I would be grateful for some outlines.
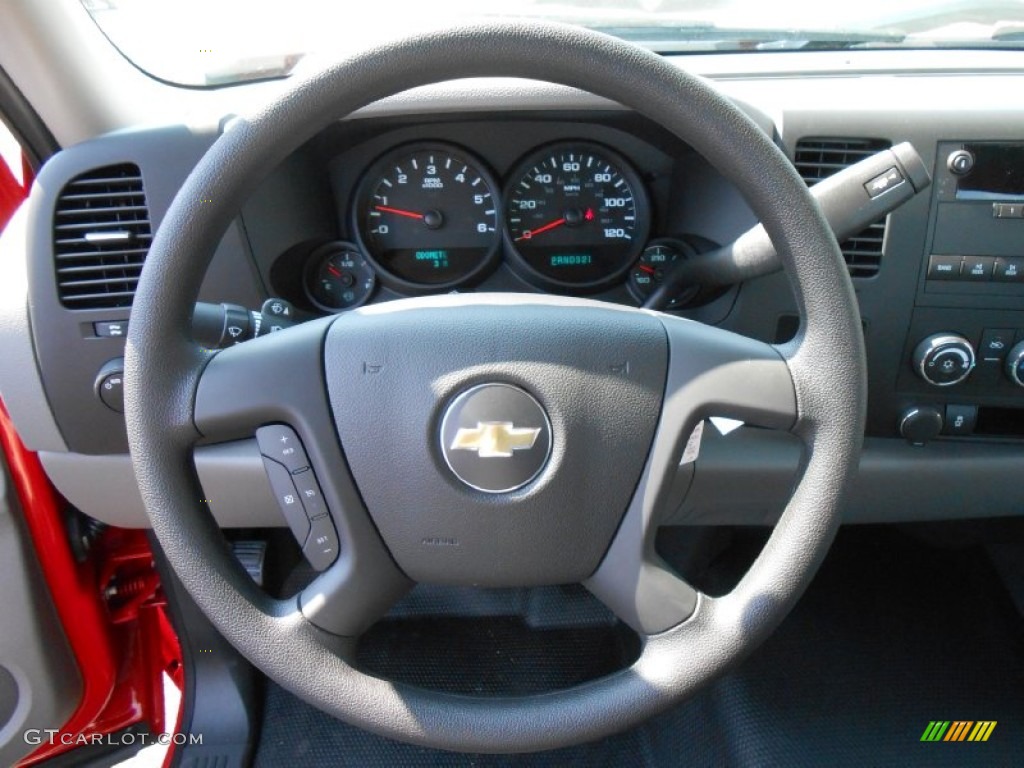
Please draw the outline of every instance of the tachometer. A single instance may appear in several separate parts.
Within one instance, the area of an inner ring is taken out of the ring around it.
[[[452,288],[481,275],[493,265],[500,243],[497,186],[482,164],[457,147],[439,144],[401,147],[378,160],[365,176],[358,192],[354,216],[357,236],[368,257],[387,282],[400,289],[413,290]]]
[[[511,176],[506,192],[505,216],[507,236],[513,252],[530,277],[537,278],[544,287],[592,290],[604,287],[623,276],[644,246],[649,229],[649,210],[641,181],[625,160],[606,148],[588,143],[566,143],[545,147],[525,158]]]

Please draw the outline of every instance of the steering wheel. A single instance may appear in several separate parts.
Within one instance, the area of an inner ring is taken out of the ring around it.
[[[824,556],[839,524],[841,503],[856,467],[864,425],[866,380],[862,333],[854,294],[834,237],[797,174],[770,138],[713,89],[650,52],[581,28],[550,24],[496,23],[452,28],[378,47],[300,82],[254,117],[236,120],[201,159],[176,196],[154,240],[135,297],[126,356],[126,415],[132,460],[152,526],[171,566],[204,613],[242,654],[277,683],[333,716],[379,734],[431,747],[462,751],[519,752],[561,747],[605,736],[640,722],[699,690],[763,640],[794,604]],[[803,323],[795,341],[778,347],[676,317],[590,301],[528,295],[475,294],[402,300],[317,320],[213,354],[190,340],[191,312],[216,245],[251,188],[267,171],[332,121],[374,101],[416,86],[463,77],[521,77],[578,87],[637,110],[693,146],[739,189],[769,232],[789,277]],[[641,636],[641,655],[631,667],[565,691],[513,698],[455,696],[380,680],[349,664],[356,637],[416,582],[493,586],[583,583]],[[690,586],[656,556],[652,538],[666,507],[683,447],[696,424],[710,414],[793,432],[805,446],[798,484],[762,552],[736,587],[724,597],[711,598]],[[316,579],[293,599],[275,600],[257,588],[233,557],[202,498],[192,459],[195,443],[245,438],[269,424],[289,425],[306,453],[340,550]]]

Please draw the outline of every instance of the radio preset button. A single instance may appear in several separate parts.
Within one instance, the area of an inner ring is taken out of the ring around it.
[[[990,256],[966,256],[963,261],[963,265],[961,271],[961,279],[969,281],[988,281],[992,279],[995,263],[995,258]]]
[[[1006,218],[1017,219],[1024,218],[1024,203],[993,203],[993,217],[995,218],[1008,219]]]
[[[929,260],[929,264],[927,274],[927,279],[932,280],[957,280],[960,278],[961,266],[964,258],[960,256],[936,255],[932,255]]]
[[[1005,258],[1001,257],[996,259],[993,276],[993,279],[998,282],[1024,282],[1024,258]]]

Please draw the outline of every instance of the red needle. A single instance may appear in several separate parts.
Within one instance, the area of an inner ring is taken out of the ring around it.
[[[337,277],[342,277],[342,272],[332,265],[328,265],[327,269],[329,273]]]
[[[644,272],[652,275],[656,274],[656,269],[649,266],[643,265],[639,265],[637,268]]]
[[[378,205],[374,207],[376,210],[416,219],[423,219],[423,214],[417,213],[411,211]]]
[[[562,225],[566,223],[566,219],[562,217],[534,230],[526,230],[516,241],[527,239],[532,239],[532,237],[550,230]]]

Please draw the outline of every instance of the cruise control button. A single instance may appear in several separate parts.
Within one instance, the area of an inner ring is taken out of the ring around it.
[[[276,499],[294,536],[300,545],[307,541],[310,529],[310,523],[304,510],[300,495],[292,482],[291,475],[284,466],[264,457],[263,463]]]
[[[284,465],[292,473],[308,468],[310,464],[300,440],[294,431],[290,427],[278,424],[261,427],[256,431],[256,438],[262,455]]]
[[[997,258],[994,270],[993,280],[1000,282],[1024,282],[1024,259],[1020,258]]]
[[[864,185],[865,190],[872,199],[877,197],[905,181],[903,176],[897,167],[894,166],[872,179]]]
[[[978,281],[987,281],[992,280],[995,263],[995,258],[988,256],[968,256],[964,258],[961,274],[961,280]]]
[[[315,520],[328,514],[328,510],[322,497],[322,493],[313,471],[307,470],[294,474],[292,478],[307,516],[311,520]]]
[[[927,274],[927,279],[932,280],[955,280],[959,279],[963,258],[958,256],[932,255],[929,260],[929,264]]]
[[[303,554],[312,567],[318,571],[323,571],[333,563],[339,553],[339,545],[337,535],[333,523],[328,515],[312,522],[310,532],[303,550]]]

